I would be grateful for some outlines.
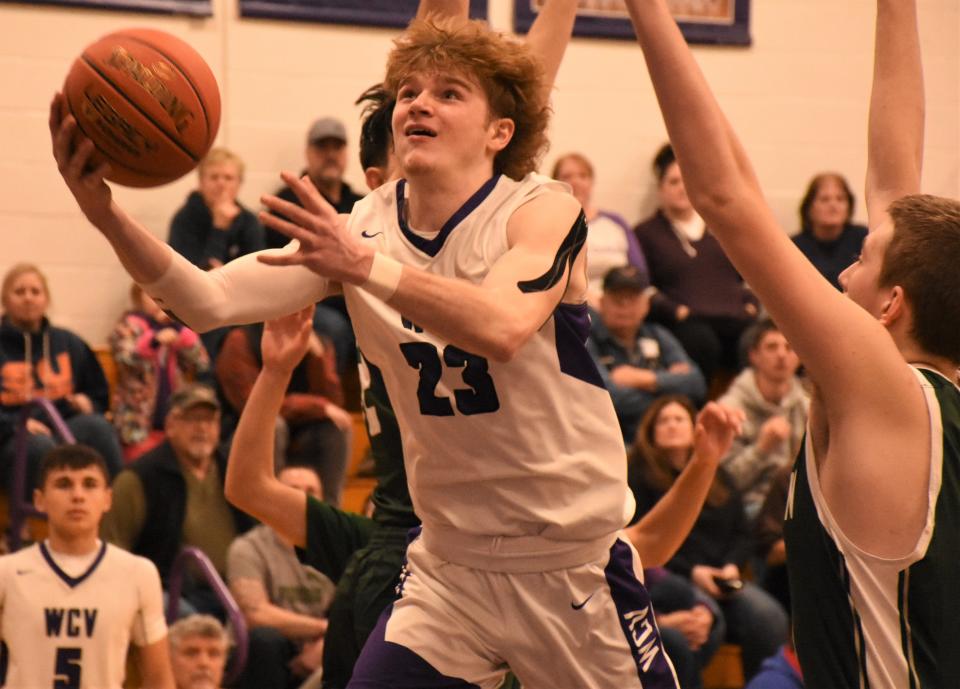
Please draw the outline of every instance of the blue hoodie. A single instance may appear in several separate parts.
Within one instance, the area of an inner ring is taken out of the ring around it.
[[[80,337],[65,329],[53,327],[45,317],[38,333],[29,333],[19,328],[4,317],[0,322],[0,443],[13,436],[21,407],[34,397],[44,397],[52,402],[65,420],[77,414],[66,398],[69,394],[84,393],[91,400],[95,412],[102,413],[109,408],[109,388],[103,371],[94,353]]]

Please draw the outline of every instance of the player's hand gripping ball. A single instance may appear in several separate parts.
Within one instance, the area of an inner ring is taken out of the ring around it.
[[[141,28],[124,30],[106,35],[87,47],[73,64],[64,85],[66,103],[83,134],[92,140],[96,149],[91,165],[95,166],[105,158],[111,165],[107,180],[130,187],[152,187],[168,183],[193,170],[212,145],[219,126],[221,108],[219,91],[213,73],[200,55],[184,41],[162,31]]]

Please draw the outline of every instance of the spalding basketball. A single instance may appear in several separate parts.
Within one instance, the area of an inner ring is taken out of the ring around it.
[[[102,155],[110,164],[109,180],[130,187],[151,187],[168,183],[184,175],[195,167],[211,147],[219,127],[221,104],[215,76],[200,55],[184,41],[164,32],[148,29],[128,29],[107,35],[88,46],[72,65],[64,86],[65,100],[81,131],[96,144],[95,157]]]

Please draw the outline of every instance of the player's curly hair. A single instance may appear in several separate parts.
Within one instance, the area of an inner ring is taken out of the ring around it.
[[[466,75],[476,80],[486,94],[492,116],[512,119],[515,126],[513,137],[506,147],[495,156],[494,171],[517,180],[536,169],[548,146],[546,132],[550,111],[543,98],[543,69],[540,63],[524,44],[495,32],[480,21],[429,18],[413,21],[405,33],[397,39],[388,60],[384,86],[395,98],[401,84],[414,73],[430,73],[450,71]]]

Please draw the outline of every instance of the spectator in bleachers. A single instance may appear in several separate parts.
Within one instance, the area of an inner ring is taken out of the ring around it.
[[[294,689],[307,678],[321,675],[323,646],[327,627],[326,614],[334,594],[335,584],[325,575],[299,561],[292,545],[268,525],[259,525],[235,540],[228,551],[228,580],[230,589],[246,619],[250,632],[249,656],[257,661],[248,665],[238,685],[240,689],[270,687]],[[316,499],[321,498],[321,481],[312,467],[289,465],[280,470],[278,480],[285,485],[301,490]]]
[[[771,319],[762,319],[745,333],[749,364],[737,377],[719,401],[725,405],[743,410],[746,417],[741,433],[734,442],[722,465],[742,495],[748,520],[752,522],[759,511],[768,491],[772,477],[781,468],[790,465],[796,456],[805,432],[810,399],[797,376],[799,360],[789,343]]]
[[[172,218],[168,240],[171,247],[195,265],[204,269],[217,268],[238,257],[265,248],[264,231],[256,216],[237,201],[245,167],[239,156],[225,148],[213,148],[198,165],[198,188],[190,193],[185,204]]]
[[[117,367],[117,378],[113,404],[113,420],[127,461],[134,459],[163,441],[163,428],[171,396],[185,381],[196,380],[198,376],[207,372],[210,365],[206,351],[197,333],[170,318],[135,282],[131,288],[132,309],[124,314],[110,335],[109,342]]]
[[[647,265],[636,237],[625,220],[619,214],[597,208],[592,199],[595,177],[594,168],[588,159],[580,153],[569,153],[557,158],[552,171],[552,177],[570,185],[572,193],[582,206],[588,226],[586,245],[587,254],[588,304],[597,309],[602,289],[602,281],[607,272],[612,268],[630,265],[642,273],[647,274]]]
[[[814,177],[809,184],[800,206],[801,231],[793,237],[794,243],[824,277],[840,291],[839,274],[857,259],[868,231],[866,227],[852,223],[855,199],[846,179],[838,173],[822,173]]]
[[[709,605],[714,615],[726,625],[726,640],[741,645],[745,677],[749,678],[757,671],[763,659],[774,654],[787,638],[787,614],[778,602],[757,585],[742,580],[741,568],[753,550],[752,534],[748,527],[739,495],[725,471],[721,468],[717,473],[702,511],[687,539],[667,565],[667,569],[686,580],[697,600]],[[630,454],[628,479],[637,501],[637,514],[641,515],[650,510],[672,485],[691,457],[694,445],[694,409],[690,401],[678,396],[663,396],[651,405],[642,421]],[[664,601],[655,583],[650,590],[655,609],[669,610],[671,601]],[[671,580],[671,597],[676,598],[676,580]]]
[[[179,209],[172,219],[168,239],[170,246],[193,264],[206,270],[219,267],[240,256],[265,249],[264,230],[255,214],[239,203],[238,196],[244,173],[244,164],[240,157],[226,148],[213,148],[198,165],[198,188],[190,193],[184,206]],[[211,359],[215,359],[226,330],[221,328],[202,334],[202,341]]]
[[[171,649],[171,661],[176,689],[220,689],[222,683],[230,641],[226,631],[217,619],[209,615],[194,614],[183,618],[171,625],[168,632]]]
[[[669,326],[711,385],[719,368],[732,373],[739,370],[738,343],[742,332],[756,318],[758,301],[744,283],[690,202],[671,146],[667,143],[658,152],[653,163],[658,185],[659,207],[653,216],[638,225],[635,232],[647,261],[652,283],[658,290],[652,301],[651,319]]]
[[[51,300],[46,276],[33,264],[22,263],[14,266],[4,276],[0,292],[3,314],[0,324],[0,459],[8,479],[15,455],[14,439],[23,406],[35,398],[44,398],[52,402],[79,443],[93,447],[104,459],[112,476],[122,468],[121,451],[114,429],[104,415],[109,406],[109,389],[104,373],[95,355],[84,340],[69,330],[53,326],[45,315]],[[36,412],[26,421],[28,434],[26,498],[32,493],[40,460],[56,444],[50,424],[42,413]]]
[[[252,519],[228,504],[223,492],[226,458],[218,449],[220,406],[213,389],[194,383],[183,387],[171,396],[170,408],[165,421],[165,441],[142,456],[117,476],[113,483],[113,507],[104,519],[102,532],[105,539],[134,553],[148,558],[157,566],[166,590],[171,565],[183,546],[195,546],[209,558],[222,577],[226,575],[227,550],[236,537],[252,526]],[[222,618],[225,611],[207,584],[188,578],[184,583],[182,610],[210,613]]]
[[[613,268],[604,276],[599,304],[599,318],[593,318],[587,347],[596,362],[607,388],[610,392],[625,440],[630,442],[646,409],[660,394],[682,394],[703,403],[706,392],[705,381],[700,371],[674,336],[664,327],[646,322],[652,291],[646,274],[631,266]]]
[[[336,358],[332,343],[313,332],[306,355],[294,371],[277,424],[277,456],[281,465],[284,461],[315,467],[323,487],[323,500],[337,507],[342,493],[352,437],[352,417],[343,407],[343,390],[336,369]],[[225,339],[215,369],[217,381],[234,415],[233,425],[242,411],[262,366],[261,343],[264,325],[257,324],[232,329]]]

